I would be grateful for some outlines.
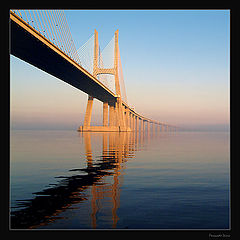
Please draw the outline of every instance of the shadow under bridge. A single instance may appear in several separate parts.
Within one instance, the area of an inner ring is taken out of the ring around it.
[[[11,15],[11,19],[10,26],[11,31],[10,52],[13,55],[58,78],[82,91],[95,98],[103,102],[111,103],[116,102],[116,98],[115,94],[94,77],[87,71],[78,64],[52,43],[33,28],[16,16]]]

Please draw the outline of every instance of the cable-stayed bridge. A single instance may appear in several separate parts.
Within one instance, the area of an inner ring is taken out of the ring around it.
[[[52,75],[88,94],[88,100],[83,127],[79,127],[78,131],[139,131],[145,131],[146,126],[149,131],[152,124],[152,130],[168,131],[177,129],[177,127],[163,122],[153,120],[144,116],[128,105],[126,90],[125,88],[118,39],[119,31],[117,30],[107,46],[101,51],[98,41],[98,33],[96,30],[86,43],[78,49],[76,48],[63,10],[10,10],[10,40],[10,53],[15,56]],[[95,98],[103,102],[103,126],[92,126],[91,121],[93,102]]]

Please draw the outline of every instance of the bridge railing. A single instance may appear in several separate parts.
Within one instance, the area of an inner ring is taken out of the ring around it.
[[[51,42],[72,59],[81,66],[81,62],[76,49],[69,27],[67,21],[66,17],[63,10],[11,10],[11,12],[15,14],[37,31],[43,36]]]

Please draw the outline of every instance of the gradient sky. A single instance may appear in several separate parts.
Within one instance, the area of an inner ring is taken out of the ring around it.
[[[152,119],[182,126],[224,126],[229,125],[230,111],[229,101],[230,81],[230,10],[65,10],[66,17],[77,49],[85,43],[93,34],[96,28],[99,35],[99,42],[102,50],[113,37],[115,31],[119,28],[119,44],[126,90],[129,105],[135,107],[136,111]],[[25,128],[60,128],[77,129],[83,122],[87,99],[87,94],[48,74],[22,61],[15,57],[11,56],[10,61],[10,102],[11,126],[16,129]],[[100,125],[102,116],[102,103],[97,100],[94,102],[92,122]]]

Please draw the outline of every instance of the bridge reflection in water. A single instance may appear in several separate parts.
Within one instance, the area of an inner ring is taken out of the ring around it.
[[[86,167],[82,168],[69,170],[71,176],[58,176],[57,178],[62,179],[57,183],[39,192],[35,193],[36,197],[30,200],[18,201],[20,208],[11,213],[11,229],[18,229],[41,228],[64,218],[64,214],[66,210],[78,207],[78,203],[86,201],[90,201],[91,211],[89,215],[91,219],[91,225],[87,228],[98,228],[97,216],[104,206],[104,211],[112,212],[106,216],[112,220],[112,228],[116,228],[118,220],[117,211],[120,204],[120,190],[123,183],[123,173],[126,166],[126,162],[130,159],[135,157],[135,152],[143,147],[149,137],[153,137],[158,132],[137,132],[133,133],[129,132],[110,132],[96,133],[84,132],[78,133],[81,141],[82,138],[85,146],[86,163]],[[102,138],[102,155],[95,157],[92,148],[91,140],[97,136]],[[165,135],[162,131],[160,134]],[[103,180],[108,177],[107,181]],[[84,193],[88,190],[88,194]]]

